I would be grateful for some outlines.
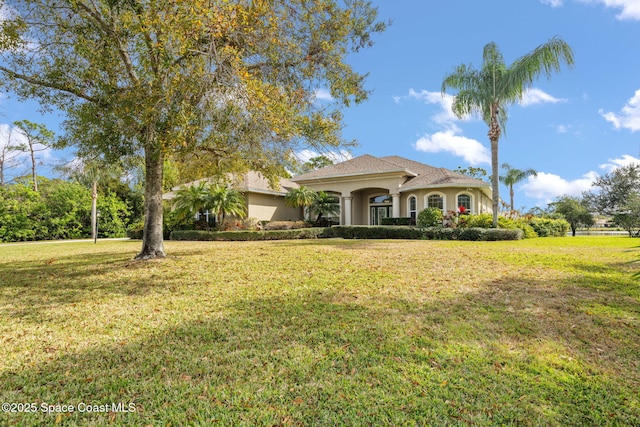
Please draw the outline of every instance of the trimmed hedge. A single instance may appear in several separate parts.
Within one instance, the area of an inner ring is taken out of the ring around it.
[[[388,218],[382,218],[381,221],[381,225],[390,226],[407,226],[411,225],[411,223],[412,219],[410,217],[406,217],[394,218],[386,217]]]
[[[346,239],[423,239],[423,232],[418,228],[398,226],[334,226],[331,229],[336,237],[340,237]]]
[[[251,241],[276,240],[309,239],[334,237],[330,228],[305,228],[301,229],[281,230],[253,231],[217,231],[187,230],[173,231],[170,236],[170,240],[205,241]]]
[[[415,240],[419,239],[438,240],[494,241],[499,240],[520,240],[523,236],[523,231],[519,229],[485,229],[476,227],[470,228],[457,228],[431,227],[422,229],[413,227],[397,226],[336,226],[329,228],[311,228],[287,230],[252,231],[224,231],[220,232],[199,230],[172,231],[170,240],[207,241],[251,241],[307,239],[339,237],[345,239],[402,239]]]

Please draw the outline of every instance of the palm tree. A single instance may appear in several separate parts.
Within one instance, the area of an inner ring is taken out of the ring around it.
[[[507,107],[520,100],[527,89],[531,88],[535,80],[541,75],[550,78],[553,72],[560,71],[562,61],[570,67],[574,64],[572,48],[558,36],[518,59],[507,67],[500,51],[496,44],[492,42],[484,46],[482,67],[478,69],[462,64],[444,78],[441,89],[443,96],[448,88],[459,90],[452,103],[452,110],[457,117],[461,118],[473,113],[480,113],[489,127],[488,135],[491,145],[493,208],[493,226],[497,227],[499,201],[498,142],[507,120]]]
[[[501,167],[506,173],[505,175],[499,177],[500,182],[501,182],[508,186],[510,191],[510,209],[513,213],[514,209],[514,193],[513,186],[518,183],[530,176],[537,177],[537,171],[533,169],[520,170],[513,168],[507,163],[503,163]]]
[[[323,191],[319,191],[313,204],[311,205],[310,210],[314,213],[318,215],[316,219],[316,224],[320,223],[323,215],[327,217],[327,219],[331,216],[338,215],[340,212],[340,206],[337,200],[336,196],[331,195]]]
[[[293,207],[299,207],[303,208],[303,217],[306,210],[309,214],[310,212],[307,208],[313,204],[317,198],[317,193],[312,189],[303,185],[298,188],[293,188],[289,190],[285,196],[285,202],[288,206]]]
[[[237,190],[222,184],[217,183],[208,186],[206,190],[206,202],[205,206],[216,216],[216,222],[221,225],[227,215],[239,217],[241,218],[246,216],[246,202],[243,194]]]
[[[203,181],[197,184],[189,185],[184,186],[177,191],[173,206],[176,213],[180,218],[184,218],[188,216],[194,216],[207,208],[207,183]]]

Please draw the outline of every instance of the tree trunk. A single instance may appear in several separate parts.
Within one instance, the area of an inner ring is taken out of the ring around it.
[[[91,220],[92,238],[94,242],[97,237],[97,226],[96,228],[97,222],[97,186],[98,182],[97,179],[94,179],[92,185],[92,197],[91,216]]]
[[[143,244],[141,252],[136,257],[136,259],[144,259],[161,258],[166,256],[164,251],[163,242],[163,212],[162,195],[163,173],[163,155],[160,147],[158,141],[148,141],[145,146],[145,216],[143,234]]]
[[[512,213],[515,209],[514,208],[514,195],[513,184],[511,184],[510,187],[510,207]]]
[[[34,188],[34,192],[38,192],[37,176],[36,171],[36,162],[34,149],[33,145],[31,141],[29,141],[29,146],[32,165],[32,176]]]
[[[497,118],[497,106],[492,104],[492,110],[490,126],[488,136],[491,142],[492,182],[492,198],[493,220],[493,227],[498,228],[499,196],[499,184],[498,143],[501,131]]]

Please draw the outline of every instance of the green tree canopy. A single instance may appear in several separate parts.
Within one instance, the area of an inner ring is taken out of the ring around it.
[[[560,213],[570,225],[572,231],[572,235],[575,236],[576,230],[579,226],[584,226],[589,227],[596,223],[593,216],[589,210],[588,203],[582,198],[566,195],[555,199],[557,200],[550,204],[550,209],[555,213]]]
[[[598,178],[592,185],[593,189],[588,192],[584,193],[584,198],[592,210],[605,215],[612,215],[614,223],[626,229],[630,235],[640,234],[640,164],[631,164],[620,167]]]
[[[456,116],[461,118],[473,113],[479,113],[489,127],[488,137],[491,143],[493,224],[496,228],[498,224],[499,196],[499,181],[498,142],[507,121],[507,110],[510,105],[521,100],[523,95],[542,74],[548,78],[555,72],[560,71],[563,62],[570,66],[574,63],[572,48],[559,37],[555,37],[507,66],[501,52],[496,44],[492,42],[484,46],[482,67],[477,69],[470,65],[461,64],[444,78],[441,89],[443,94],[450,89],[457,90],[452,106],[452,110]]]
[[[208,184],[204,181],[199,182],[198,184],[186,185],[177,190],[173,203],[173,208],[179,218],[185,218],[189,216],[193,216],[208,208]]]
[[[33,187],[36,192],[38,188],[36,153],[47,149],[54,141],[55,134],[44,125],[26,120],[21,120],[13,123],[14,125],[22,135],[26,142],[17,146],[17,149],[21,151],[29,154],[31,162],[31,172]]]
[[[239,191],[224,184],[217,183],[208,186],[206,196],[206,207],[215,214],[217,223],[221,225],[227,216],[232,216],[240,218],[244,218],[247,213],[246,201],[243,194]]]
[[[309,207],[315,202],[318,196],[317,192],[309,187],[305,186],[301,186],[299,187],[290,189],[285,196],[285,202],[288,206],[295,207],[300,207],[306,210],[310,213]]]
[[[311,212],[317,214],[316,223],[320,223],[323,216],[328,219],[329,217],[337,215],[340,213],[340,205],[337,197],[333,195],[327,193],[323,191],[318,191],[316,197],[314,201],[310,207]]]
[[[284,172],[283,164],[294,149],[302,145],[317,149],[342,145],[340,107],[365,100],[364,77],[346,62],[349,54],[371,45],[373,34],[383,31],[386,25],[377,21],[377,11],[367,0],[190,0],[69,1],[47,0],[6,0],[0,35],[2,84],[22,98],[35,98],[44,105],[57,108],[66,113],[62,143],[80,145],[81,151],[100,152],[112,158],[135,155],[145,158],[145,220],[143,246],[138,259],[165,256],[162,233],[162,189],[164,160],[169,157],[199,162],[220,172],[256,170],[273,179]],[[321,105],[314,102],[313,92],[321,86],[329,89],[335,102]]]

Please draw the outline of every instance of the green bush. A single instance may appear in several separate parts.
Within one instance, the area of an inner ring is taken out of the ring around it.
[[[336,226],[328,228],[312,228],[284,230],[250,231],[245,230],[235,231],[175,230],[170,235],[171,240],[206,241],[248,241],[308,239],[337,237],[345,239],[402,239],[461,240],[475,241],[490,240],[517,240],[522,238],[523,232],[518,228],[508,229],[459,228],[455,229],[442,227],[432,227],[421,229],[415,227],[395,226]]]
[[[514,229],[500,229],[490,228],[484,230],[483,240],[488,241],[511,240],[519,240],[523,238],[524,234],[523,230],[518,228]]]
[[[266,230],[287,230],[296,229],[307,228],[310,226],[306,222],[302,221],[271,221],[264,224],[263,229]]]
[[[478,227],[473,227],[471,228],[461,228],[458,233],[459,233],[458,238],[459,240],[478,241],[484,240],[484,235],[487,229]]]
[[[235,231],[215,231],[193,230],[177,230],[170,233],[170,240],[207,241],[252,241],[275,240],[309,239],[334,237],[333,233],[331,228],[306,228],[302,229],[282,230],[250,231],[245,230]]]
[[[423,238],[431,240],[457,240],[460,234],[462,229],[452,228],[446,228],[442,226],[438,226],[436,227],[429,227],[423,230]]]
[[[564,219],[554,219],[548,218],[532,217],[529,221],[530,226],[534,229],[538,236],[543,237],[553,236],[556,237],[562,237],[566,236],[570,228],[570,224]]]
[[[418,228],[399,226],[335,226],[331,228],[336,237],[340,237],[346,239],[422,239],[422,233]]]
[[[381,221],[381,225],[390,226],[407,226],[411,225],[411,218],[409,217],[402,217],[400,218],[382,218]]]
[[[441,210],[437,208],[432,208],[425,209],[418,214],[417,219],[417,226],[421,228],[434,227],[442,225],[443,219],[443,214]]]
[[[522,230],[523,238],[534,238],[539,236],[536,232],[526,220],[522,219],[518,219],[516,220],[502,216],[498,216],[498,225],[499,229],[513,230],[518,229]],[[493,219],[492,214],[483,213],[483,214],[470,215],[466,217],[464,222],[460,225],[465,228],[474,228],[493,229]]]
[[[143,220],[139,220],[129,225],[127,229],[127,236],[132,239],[142,239],[143,237],[144,222]]]
[[[469,228],[473,228],[477,227],[482,228],[493,228],[493,219],[492,214],[481,214],[469,215],[465,218],[464,227]]]

